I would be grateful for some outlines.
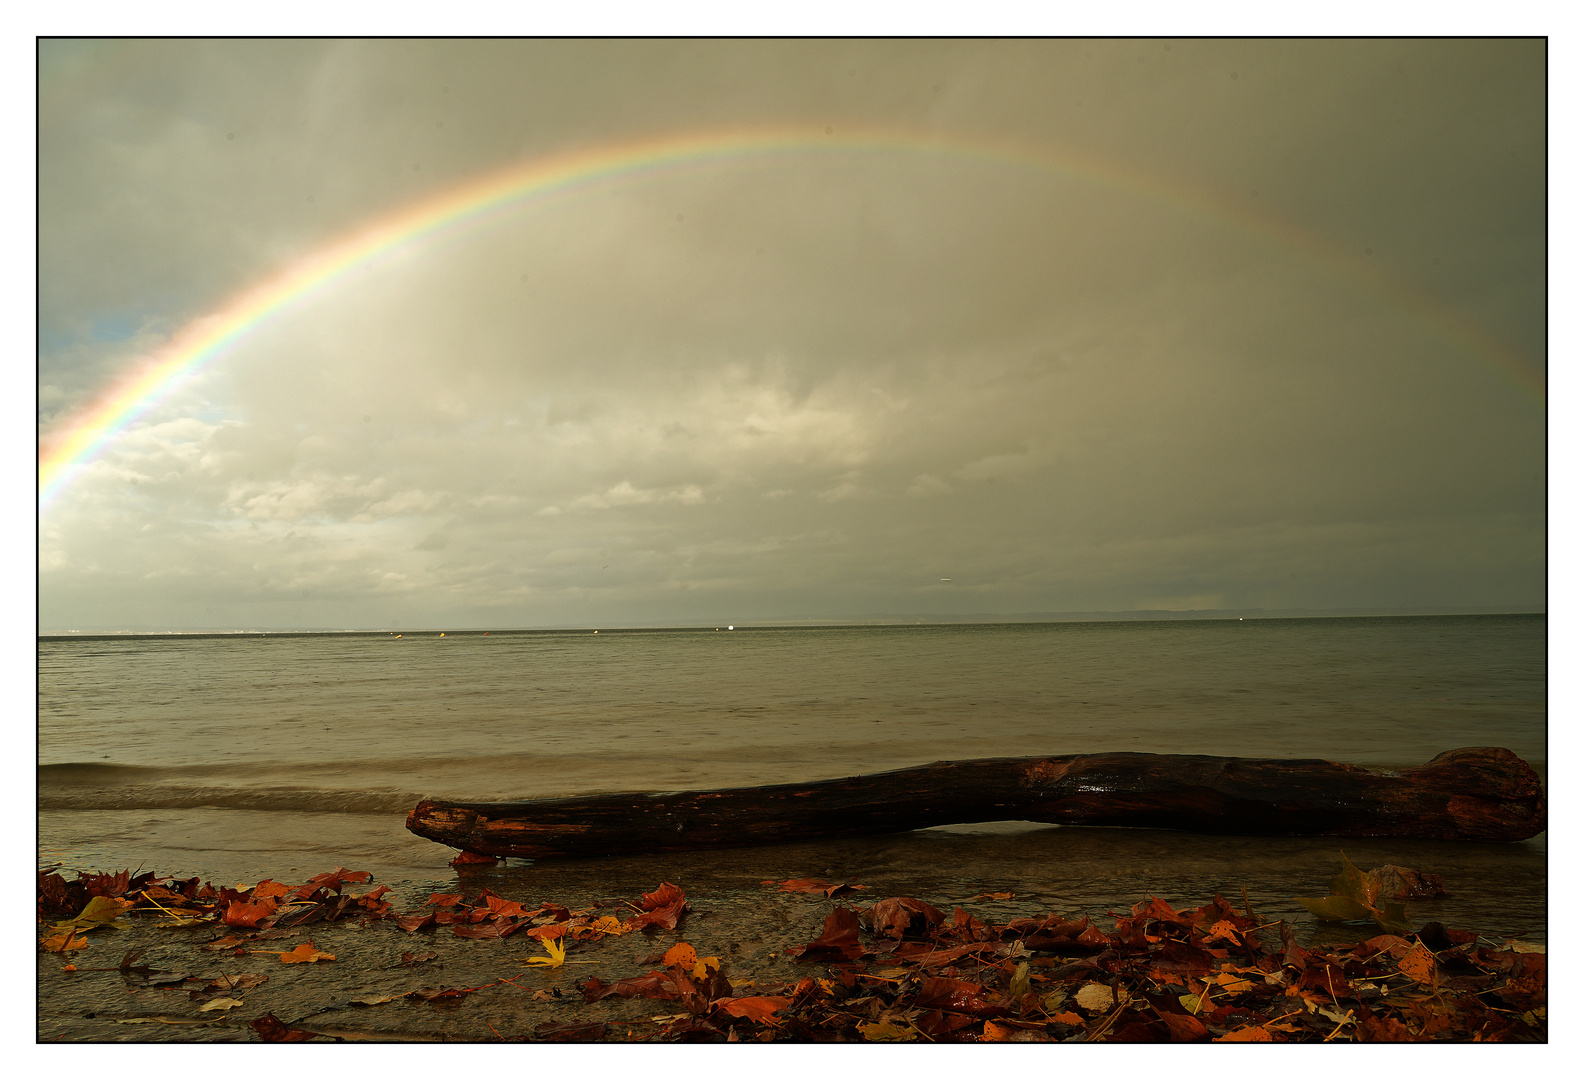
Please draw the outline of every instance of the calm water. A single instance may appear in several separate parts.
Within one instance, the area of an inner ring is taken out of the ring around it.
[[[402,815],[421,797],[491,799],[724,786],[838,777],[943,759],[1124,750],[1322,758],[1377,765],[1418,764],[1454,746],[1506,745],[1544,772],[1546,701],[1544,616],[1455,617],[660,631],[439,633],[41,639],[39,646],[40,861],[119,869],[123,864],[242,880],[346,864],[419,887],[446,878],[451,851],[405,833]],[[1139,898],[1126,890],[1224,888],[1228,873],[1289,892],[1292,873],[1314,871],[1319,894],[1337,859],[1338,840],[1245,841],[1144,832],[987,825],[841,844],[801,845],[743,855],[597,862],[598,872],[674,879],[683,868],[708,877],[751,864],[766,876],[853,872],[923,888],[1021,882],[1033,891],[1100,904]],[[1517,921],[1543,919],[1544,843],[1510,845],[1345,843],[1352,858],[1467,869],[1466,899],[1482,891],[1484,878],[1517,874],[1534,897]],[[511,864],[493,874],[578,874],[590,868]]]

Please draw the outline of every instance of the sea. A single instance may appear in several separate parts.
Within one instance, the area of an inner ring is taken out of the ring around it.
[[[704,789],[836,778],[946,760],[1122,751],[1311,758],[1390,768],[1417,765],[1458,746],[1507,746],[1546,776],[1546,619],[1544,614],[919,625],[694,627],[690,628],[53,636],[38,639],[38,866],[148,871],[230,884],[301,880],[337,866],[369,871],[415,905],[434,892],[480,887],[534,903],[576,893],[635,895],[668,880],[747,919],[764,882],[806,877],[865,885],[867,898],[911,894],[941,906],[975,896],[997,898],[992,916],[1121,911],[1151,895],[1198,906],[1218,894],[1299,926],[1316,941],[1349,930],[1315,923],[1296,898],[1323,895],[1345,859],[1365,870],[1388,863],[1441,875],[1448,895],[1412,905],[1410,914],[1504,939],[1546,940],[1546,835],[1516,843],[1228,836],[1013,822],[970,823],[884,836],[709,852],[563,860],[507,860],[492,868],[451,868],[456,851],[407,832],[404,816],[420,798],[491,800]]]

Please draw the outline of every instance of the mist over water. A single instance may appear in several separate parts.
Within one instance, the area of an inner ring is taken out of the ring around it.
[[[1116,751],[1322,758],[1381,766],[1415,765],[1460,745],[1506,745],[1544,773],[1546,708],[1544,616],[1440,617],[952,626],[452,633],[42,639],[40,646],[39,788],[41,861],[123,860],[184,873],[267,874],[298,866],[373,864],[400,879],[444,875],[451,850],[406,834],[403,816],[419,798],[505,799],[789,782],[884,770],[943,759]],[[1283,881],[1294,865],[1335,863],[1339,841],[1177,837],[1145,831],[1055,829],[993,824],[841,844],[800,845],[752,856],[766,864],[802,852],[786,874],[818,873],[846,853],[862,859],[909,844],[952,845],[952,879],[1048,874],[1049,861],[1108,867],[1099,889],[1160,873],[1162,850],[1196,853],[1183,867],[1242,865],[1241,876]],[[1431,852],[1503,866],[1491,879],[1544,872],[1543,843],[1470,845],[1347,842],[1350,851]],[[666,859],[665,874],[721,855]]]

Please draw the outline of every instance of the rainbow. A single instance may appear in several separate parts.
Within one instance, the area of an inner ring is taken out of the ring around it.
[[[1284,219],[1241,201],[1179,185],[1092,155],[972,136],[931,134],[890,129],[792,126],[679,133],[593,146],[546,156],[488,173],[406,205],[339,238],[230,300],[219,311],[190,323],[146,361],[41,440],[38,477],[41,511],[82,466],[92,461],[152,407],[252,333],[310,295],[389,254],[471,226],[495,214],[675,170],[759,155],[842,151],[944,154],[1077,176],[1135,192],[1229,224],[1302,254],[1363,288],[1387,296],[1544,402],[1544,374],[1504,343],[1431,296],[1379,269],[1362,253],[1349,252]]]

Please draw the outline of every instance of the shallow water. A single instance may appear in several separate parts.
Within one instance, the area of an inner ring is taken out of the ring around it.
[[[499,799],[798,781],[875,771],[943,759],[1124,750],[1324,758],[1374,765],[1415,765],[1458,745],[1507,745],[1545,773],[1545,617],[1476,617],[642,631],[42,639],[40,646],[40,863],[116,870],[129,865],[237,882],[354,866],[415,892],[455,880],[450,850],[406,833],[402,817],[418,798]],[[989,824],[868,839],[690,856],[505,865],[491,872],[544,899],[587,875],[641,889],[691,874],[700,882],[822,875],[947,899],[957,892],[1012,891],[1056,905],[1127,905],[1149,891],[1198,904],[1219,888],[1295,913],[1291,895],[1322,895],[1344,849],[1358,865],[1394,862],[1446,875],[1445,916],[1512,933],[1544,934],[1545,838],[1511,845],[1202,837],[1148,831]]]

